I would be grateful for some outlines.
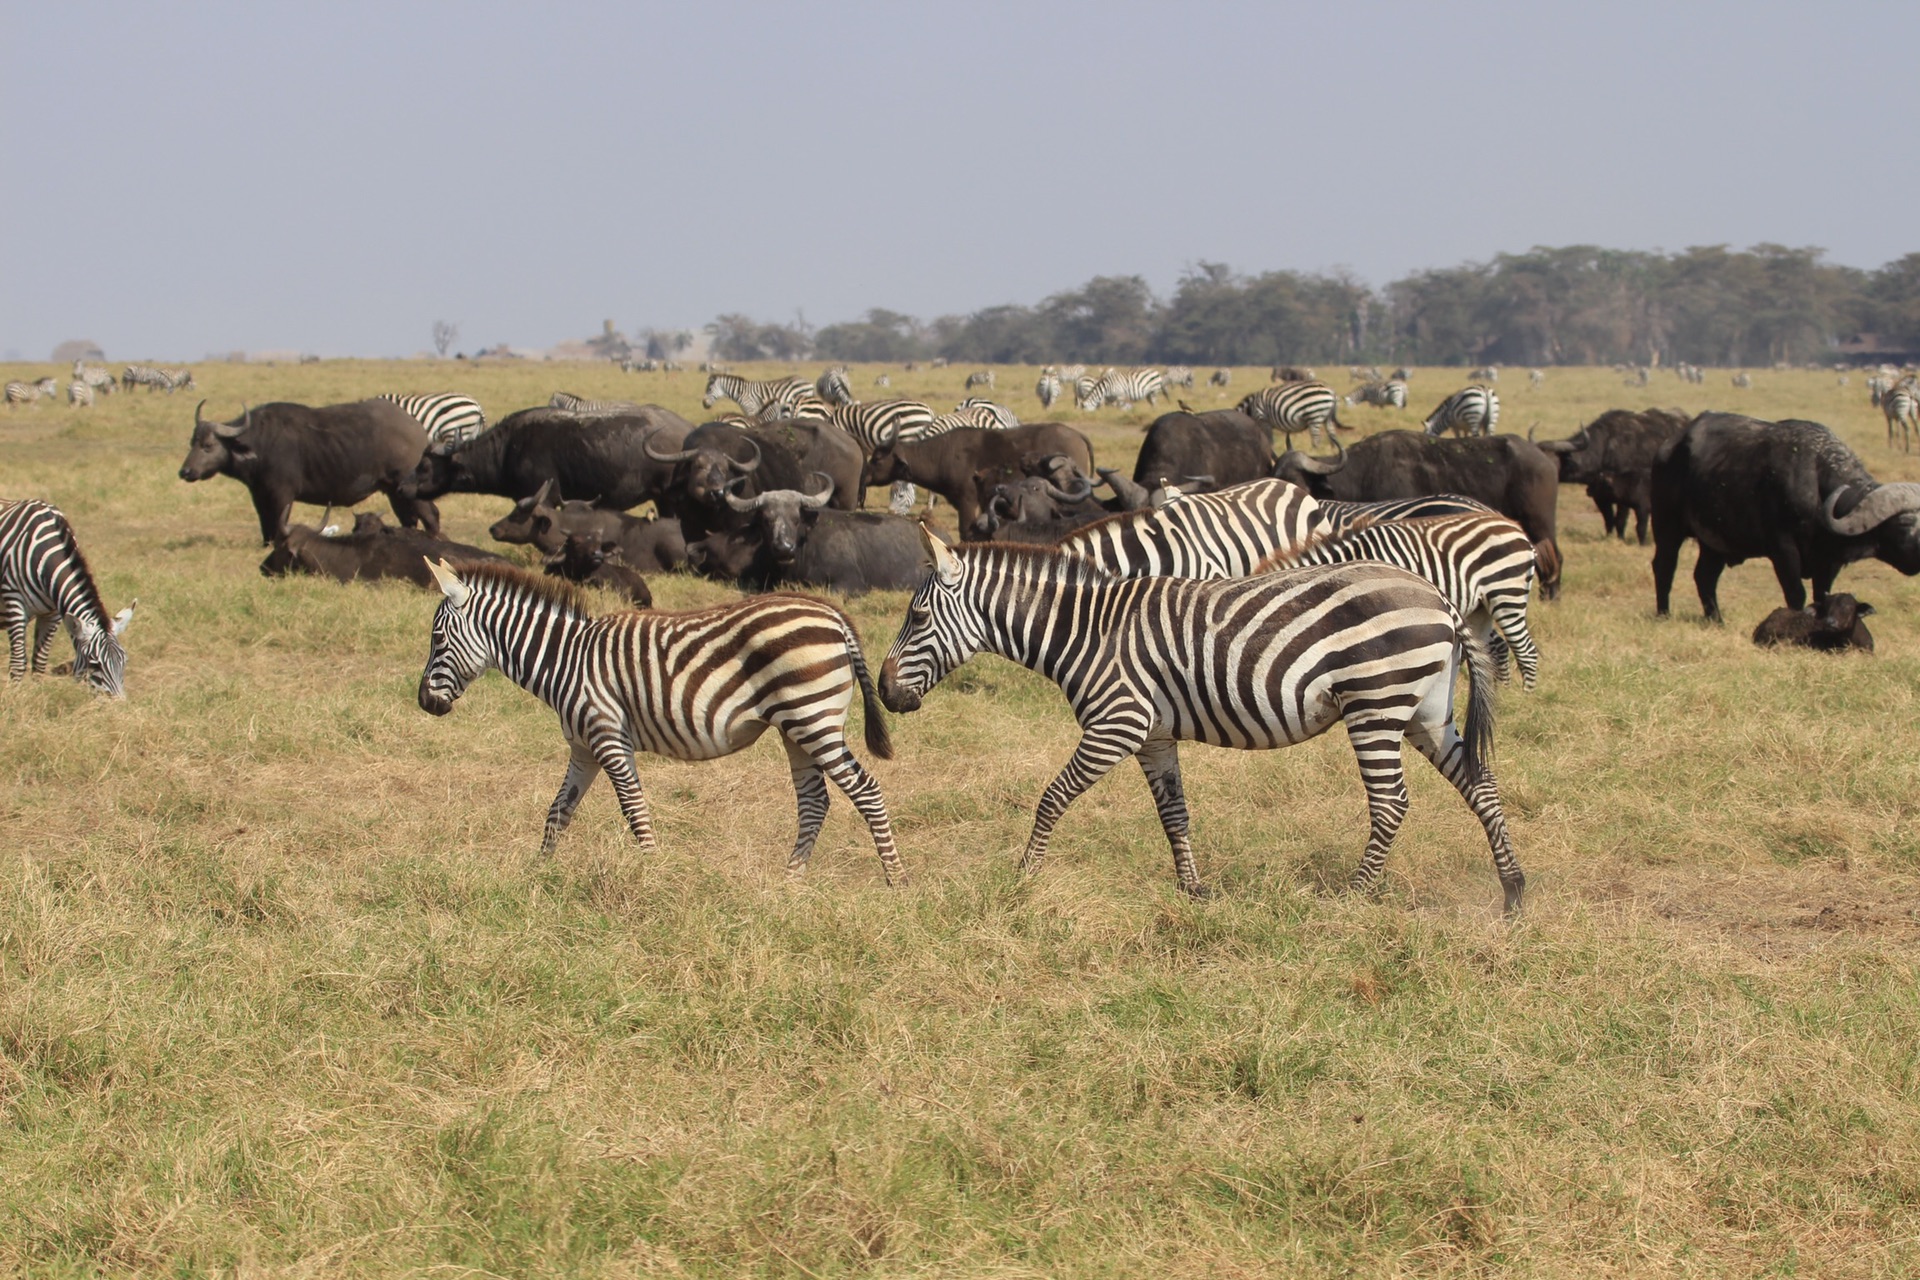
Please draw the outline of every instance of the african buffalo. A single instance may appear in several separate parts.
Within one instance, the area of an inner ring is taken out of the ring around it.
[[[992,484],[1020,477],[1025,457],[1063,455],[1086,476],[1094,474],[1092,446],[1084,434],[1061,423],[1042,423],[1001,430],[962,427],[925,440],[904,443],[896,437],[881,442],[868,463],[863,481],[871,486],[905,480],[932,490],[955,506],[961,531],[970,529],[980,513],[979,482],[985,472],[990,493]]]
[[[601,587],[624,597],[637,607],[650,608],[653,603],[651,592],[643,576],[623,559],[618,544],[602,541],[595,536],[575,533],[567,536],[558,552],[547,557],[544,564],[545,573],[580,584]]]
[[[224,473],[247,486],[258,516],[263,544],[287,534],[290,510],[295,501],[324,506],[353,506],[377,491],[386,494],[394,512],[409,528],[417,522],[437,536],[440,521],[436,507],[413,494],[410,479],[427,448],[427,435],[419,423],[396,404],[376,399],[321,407],[275,402],[248,409],[233,423],[208,422],[203,418],[204,400],[197,406],[190,448],[177,474],[184,481],[195,482]]]
[[[757,494],[749,525],[716,532],[688,547],[689,562],[708,576],[738,581],[750,589],[765,590],[789,583],[826,587],[854,596],[870,590],[912,590],[924,576],[926,563],[918,522],[889,514],[837,511],[803,493],[789,490]]]
[[[1871,653],[1874,649],[1873,638],[1864,621],[1865,617],[1874,613],[1873,607],[1846,593],[1836,593],[1829,596],[1822,607],[1796,610],[1783,607],[1773,611],[1756,628],[1752,636],[1754,644],[1766,647],[1787,645],[1805,647],[1827,652],[1839,652],[1855,649]]]
[[[1701,547],[1693,577],[1707,618],[1721,621],[1716,585],[1724,567],[1762,556],[1771,560],[1787,606],[1797,611],[1808,603],[1802,580],[1811,578],[1816,609],[1825,603],[1840,568],[1853,561],[1876,557],[1907,576],[1920,572],[1920,483],[1879,484],[1854,453],[1818,423],[1799,420],[1768,422],[1734,414],[1704,413],[1661,450],[1653,469],[1654,571],[1657,613],[1666,616],[1681,545],[1692,537]]]
[[[1275,462],[1271,428],[1234,409],[1196,413],[1181,411],[1162,415],[1150,425],[1133,473],[1134,483],[1148,490],[1165,483],[1180,483],[1185,477],[1210,475],[1220,488],[1270,476]]]
[[[388,578],[405,580],[423,588],[436,585],[425,563],[428,556],[443,558],[459,565],[504,559],[482,549],[430,537],[415,530],[386,526],[377,514],[362,512],[350,534],[329,536],[307,525],[294,525],[274,541],[274,550],[260,563],[261,575],[275,577],[296,573],[331,577],[340,582]]]
[[[548,484],[532,498],[522,499],[507,516],[495,522],[489,529],[490,536],[503,543],[521,545],[532,544],[549,557],[560,552],[569,536],[584,535],[599,545],[617,545],[624,563],[642,571],[669,571],[686,562],[686,547],[679,520],[670,517],[652,518],[636,517],[577,500],[554,501],[551,496],[554,486]]]
[[[1582,484],[1602,514],[1606,530],[1624,540],[1628,513],[1634,513],[1638,543],[1647,544],[1651,508],[1652,467],[1660,448],[1686,428],[1687,418],[1674,410],[1650,409],[1638,412],[1620,409],[1607,411],[1569,439],[1537,442],[1539,447],[1558,458],[1560,483]]]
[[[981,513],[969,531],[970,540],[1053,542],[1065,532],[1114,513],[1093,498],[1094,485],[1082,477],[1071,487],[1065,489],[1046,476],[1026,476],[1018,481],[997,483],[983,501]],[[1058,525],[1062,533],[1046,537]]]
[[[624,511],[661,495],[672,468],[653,460],[646,446],[676,450],[693,426],[674,412],[648,404],[636,412],[584,416],[543,407],[522,410],[507,416],[486,432],[444,454],[427,454],[416,471],[412,491],[426,498],[450,492],[491,493],[517,500],[533,495],[549,480],[557,484],[559,496],[588,500],[601,507]]]
[[[1518,522],[1535,545],[1542,598],[1557,598],[1561,576],[1561,559],[1556,540],[1558,473],[1556,461],[1535,445],[1515,435],[1478,436],[1461,439],[1430,437],[1421,432],[1394,430],[1363,438],[1336,459],[1317,459],[1292,449],[1278,459],[1273,475],[1308,488],[1317,498],[1355,502],[1452,494],[1469,497]]]

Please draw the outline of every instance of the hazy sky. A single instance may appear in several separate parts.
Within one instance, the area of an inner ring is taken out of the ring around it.
[[[1730,4],[724,4],[125,4],[0,0],[8,54],[0,85],[0,349],[40,360],[63,338],[95,338],[115,360],[266,348],[391,356],[425,349],[436,317],[459,323],[463,349],[501,341],[540,347],[599,327],[697,327],[724,311],[826,324],[880,305],[925,316],[1041,297],[1099,274],[1142,274],[1163,294],[1195,260],[1226,261],[1238,270],[1350,268],[1369,281],[1546,243],[1672,249],[1710,243],[1823,245],[1835,261],[1870,267],[1919,248],[1920,173],[1909,148],[1920,113],[1920,4]]]

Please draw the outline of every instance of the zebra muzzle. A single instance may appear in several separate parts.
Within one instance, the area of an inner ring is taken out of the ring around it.
[[[902,688],[899,681],[897,667],[893,659],[889,658],[883,665],[877,685],[877,690],[882,703],[889,710],[896,713],[908,713],[918,710],[921,705],[921,695],[917,692]]]

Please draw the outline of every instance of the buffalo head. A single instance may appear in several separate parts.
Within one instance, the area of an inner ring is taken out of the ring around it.
[[[745,478],[762,464],[762,452],[752,437],[742,437],[742,441],[752,453],[746,461],[736,460],[714,444],[678,451],[656,451],[650,440],[642,446],[647,456],[655,461],[684,467],[678,489],[685,498],[698,505],[719,506],[736,476]]]
[[[250,408],[245,408],[239,421],[232,423],[207,422],[203,417],[204,399],[196,406],[195,423],[188,453],[178,472],[180,480],[196,482],[218,474],[230,474],[236,462],[243,462],[251,456],[251,450],[239,439],[250,426]]]
[[[1851,486],[1843,486],[1829,495],[1822,509],[1826,524],[1833,533],[1849,538],[1873,537],[1875,556],[1908,576],[1920,572],[1920,482],[1882,484],[1870,489],[1844,517],[1836,514],[1838,505]]]
[[[793,490],[773,490],[748,498],[740,498],[729,488],[725,495],[726,503],[736,512],[752,515],[771,559],[778,565],[791,565],[806,535],[806,529],[814,516],[831,499],[834,489],[832,479],[815,471],[813,475],[823,487],[811,494]],[[744,475],[733,484],[745,482]]]

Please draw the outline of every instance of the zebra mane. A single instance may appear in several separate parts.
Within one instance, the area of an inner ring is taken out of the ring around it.
[[[1000,568],[1021,578],[1042,579],[1067,585],[1085,585],[1118,581],[1114,576],[1093,562],[1065,551],[1054,545],[995,542],[966,544],[954,549],[967,563]]]
[[[98,625],[111,627],[110,619],[105,609],[89,564],[69,526],[65,526],[63,516],[63,532],[66,548],[79,572],[79,583],[84,603],[91,606],[95,615],[93,619]]]
[[[516,565],[488,562],[458,565],[460,580],[474,587],[487,584],[524,595],[529,595],[582,619],[590,619],[592,614],[584,594],[572,583],[554,576],[533,573]]]

